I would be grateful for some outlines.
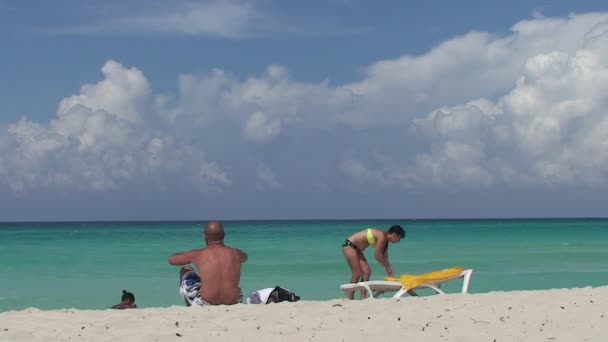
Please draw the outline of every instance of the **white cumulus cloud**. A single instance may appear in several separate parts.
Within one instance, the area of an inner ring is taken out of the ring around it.
[[[124,67],[116,61],[110,60],[101,69],[105,77],[104,79],[96,84],[87,84],[81,87],[81,93],[64,99],[59,103],[58,113],[60,116],[69,112],[73,106],[79,104],[95,110],[103,109],[110,114],[118,118],[134,122],[140,119],[140,106],[149,93],[149,84],[142,72],[135,68],[128,69]]]
[[[280,132],[280,122],[276,119],[271,119],[267,117],[264,113],[260,112],[254,112],[247,120],[245,126],[245,132],[249,138],[255,141],[266,141],[271,139],[277,136]]]
[[[513,26],[513,35],[498,38],[484,33],[470,33],[443,43],[425,55],[379,62],[371,67],[365,80],[347,86],[364,99],[364,106],[356,108],[354,117],[347,112],[343,121],[355,120],[373,125],[383,122],[402,122],[427,143],[427,151],[400,157],[400,167],[370,163],[348,164],[351,175],[358,180],[375,178],[375,183],[410,184],[453,184],[480,185],[521,183],[554,185],[575,184],[598,185],[608,182],[606,143],[608,139],[608,117],[606,92],[608,85],[608,43],[607,14],[572,15],[566,19],[541,18],[518,23]],[[420,116],[423,110],[434,106],[426,116]]]
[[[487,100],[479,100],[480,106],[474,102],[434,111],[425,118],[417,120],[413,125],[426,135],[433,151],[418,157],[419,177],[431,176],[425,171],[433,164],[435,179],[442,179],[468,172],[470,182],[503,183],[518,181],[552,184],[605,184],[608,179],[608,152],[605,148],[608,141],[608,100],[605,95],[608,88],[608,65],[605,58],[593,50],[580,49],[571,54],[564,52],[552,52],[531,57],[525,64],[521,76],[514,89],[493,104]]]
[[[243,127],[245,137],[256,142],[272,142],[299,130],[330,131],[344,124],[362,132],[379,128],[420,139],[424,148],[400,154],[395,149],[382,155],[377,150],[367,157],[336,160],[335,165],[354,178],[382,184],[461,184],[486,186],[498,183],[525,183],[566,184],[604,182],[603,171],[590,165],[603,165],[603,147],[605,111],[607,40],[608,13],[591,13],[561,18],[537,18],[516,23],[510,35],[498,36],[483,32],[471,32],[444,42],[424,54],[380,61],[370,66],[363,80],[331,87],[328,82],[310,83],[294,81],[284,67],[271,65],[262,76],[241,79],[222,70],[215,70],[208,76],[185,75],[181,77],[175,104],[165,109],[166,115],[178,120],[227,120]],[[599,158],[592,162],[578,159],[592,151]],[[340,144],[340,138],[336,137],[332,144]]]
[[[150,94],[150,85],[141,71],[110,61],[103,66],[104,80],[83,86],[79,94],[65,98],[59,106],[57,117],[47,124],[23,120],[10,124],[0,136],[0,179],[16,191],[52,186],[91,189],[110,189],[147,182],[166,189],[170,182],[217,190],[233,184],[225,169],[251,173],[266,189],[286,189],[291,185],[315,181],[332,186],[353,180],[359,184],[378,184],[387,187],[425,185],[493,186],[497,184],[594,185],[607,183],[608,151],[608,13],[591,13],[560,18],[536,18],[515,23],[510,34],[499,36],[484,32],[471,32],[443,42],[424,54],[378,61],[368,67],[362,80],[333,86],[328,81],[308,82],[296,81],[285,67],[271,64],[261,74],[242,78],[226,70],[214,69],[205,75],[185,74],[178,77],[176,93]],[[280,183],[273,171],[264,165],[282,165]],[[206,159],[210,149],[223,159],[221,163]],[[155,108],[158,115],[146,115],[146,108]],[[238,167],[251,162],[259,168]],[[148,124],[157,117],[161,121]]]
[[[275,173],[267,166],[262,163],[259,163],[257,169],[258,182],[256,182],[257,188],[262,190],[267,189],[271,189],[275,190],[281,188],[281,184],[277,181]]]
[[[25,118],[6,127],[0,137],[0,176],[0,184],[9,187],[14,193],[27,193],[39,190],[69,191],[101,191],[118,190],[127,187],[153,184],[157,190],[177,189],[181,188],[220,191],[232,182],[215,162],[207,160],[201,148],[181,141],[178,136],[151,129],[141,115],[140,106],[148,93],[148,81],[139,70],[126,68],[114,61],[108,61],[103,68],[105,78],[96,84],[83,86],[81,94],[68,97],[62,100],[56,118],[47,124],[36,123]]]

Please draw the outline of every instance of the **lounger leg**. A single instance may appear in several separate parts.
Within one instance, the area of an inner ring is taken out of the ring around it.
[[[366,291],[368,295],[368,298],[372,298],[374,297],[374,293],[373,292],[370,288],[369,285],[365,284],[364,286]]]
[[[398,291],[393,296],[393,298],[398,298],[403,297],[406,293],[412,296],[420,296],[413,290],[409,290],[407,291],[403,289],[402,289]]]
[[[344,294],[346,299],[350,299],[350,294],[356,292],[354,289],[344,289]]]
[[[463,273],[463,284],[462,293],[468,293],[468,289],[469,285],[472,275],[472,270],[468,269],[470,270],[465,270]]]

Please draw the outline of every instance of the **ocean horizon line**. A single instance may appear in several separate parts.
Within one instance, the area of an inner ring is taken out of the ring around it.
[[[218,220],[227,223],[258,223],[271,222],[275,223],[286,222],[306,222],[313,223],[317,222],[321,223],[330,222],[384,222],[395,221],[418,222],[427,222],[458,221],[462,222],[489,221],[506,221],[510,222],[519,221],[601,221],[608,220],[608,217],[596,216],[598,217],[481,217],[459,218],[317,218],[300,218],[278,219],[224,219],[220,218],[208,219],[172,219],[154,220],[144,219],[122,220],[42,220],[20,221],[0,221],[0,225],[9,224],[166,224],[168,223],[193,224]]]

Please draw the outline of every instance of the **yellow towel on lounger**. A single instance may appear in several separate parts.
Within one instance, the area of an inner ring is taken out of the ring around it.
[[[412,275],[406,274],[402,275],[398,278],[390,277],[385,278],[386,281],[398,281],[403,285],[404,289],[408,290],[413,289],[421,285],[434,283],[452,279],[456,277],[462,273],[465,269],[458,267],[451,268],[432,272],[420,275]]]

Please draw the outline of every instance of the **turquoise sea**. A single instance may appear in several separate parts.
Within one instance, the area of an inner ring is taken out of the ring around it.
[[[307,300],[324,300],[342,297],[339,284],[348,282],[350,272],[341,252],[341,244],[350,234],[370,226],[386,229],[393,224],[402,224],[408,234],[401,243],[389,246],[389,255],[396,274],[408,273],[415,274],[456,266],[474,269],[470,293],[511,290],[565,288],[608,285],[608,219],[551,219],[519,220],[445,220],[285,221],[225,221],[226,244],[246,250],[250,260],[244,265],[241,284],[245,295],[257,289],[279,285],[286,287]],[[35,307],[43,309],[77,308],[82,309],[104,309],[118,302],[123,289],[133,292],[139,307],[163,307],[182,304],[177,289],[177,268],[166,263],[171,253],[202,247],[202,222],[98,222],[92,223],[0,223],[0,312]],[[367,249],[366,254],[373,270],[372,279],[382,279],[384,275],[380,266],[373,260],[372,251]]]

